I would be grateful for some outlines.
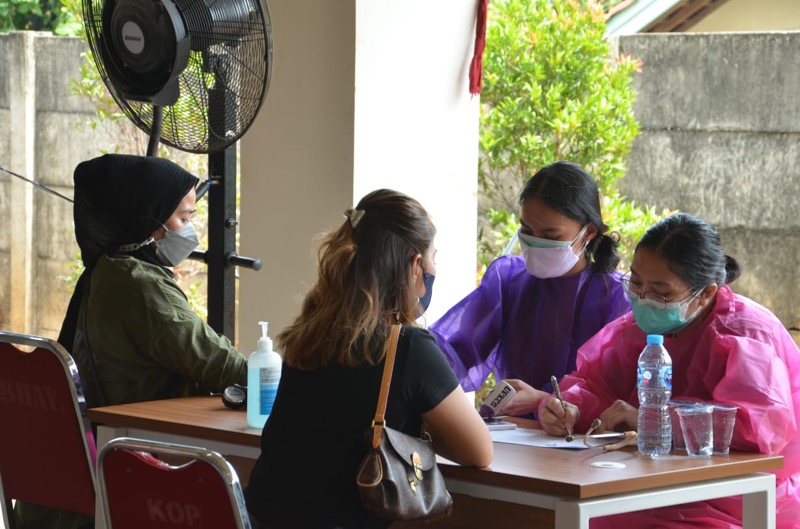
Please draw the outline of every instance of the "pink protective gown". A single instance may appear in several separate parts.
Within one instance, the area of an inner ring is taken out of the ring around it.
[[[718,291],[715,307],[701,324],[678,338],[665,337],[664,344],[673,361],[673,399],[691,398],[739,405],[731,449],[783,455],[785,468],[776,472],[777,529],[800,529],[800,384],[800,351],[783,325],[772,313],[752,300],[733,293],[727,285]],[[561,385],[564,399],[580,408],[580,419],[575,431],[584,432],[599,414],[619,398],[638,408],[636,377],[638,357],[645,344],[645,335],[637,326],[631,312],[606,326],[578,350],[577,370],[564,378]],[[735,497],[599,518],[591,522],[592,529],[624,527],[684,528],[688,527],[721,528],[741,527],[741,498]]]

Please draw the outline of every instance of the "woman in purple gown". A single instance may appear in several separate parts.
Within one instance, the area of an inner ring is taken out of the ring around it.
[[[559,378],[575,369],[577,349],[606,324],[629,311],[631,306],[621,287],[617,248],[618,242],[602,219],[597,183],[587,172],[573,163],[560,161],[540,169],[526,184],[520,195],[520,228],[518,233],[522,256],[506,255],[499,257],[488,267],[479,287],[454,306],[429,329],[444,352],[465,390],[477,390],[493,371],[497,380],[506,379],[518,393],[503,409],[506,414],[525,414],[536,410],[540,400],[551,393],[550,376]]]

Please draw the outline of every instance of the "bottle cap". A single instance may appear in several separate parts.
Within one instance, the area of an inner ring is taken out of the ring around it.
[[[651,335],[647,335],[647,342],[645,342],[649,345],[654,344],[658,345],[663,344],[664,339],[663,335],[653,334],[649,334]]]
[[[269,323],[265,321],[261,321],[257,323],[262,327],[262,336],[258,339],[257,344],[257,352],[268,352],[272,350],[272,341],[268,335],[268,327]]]

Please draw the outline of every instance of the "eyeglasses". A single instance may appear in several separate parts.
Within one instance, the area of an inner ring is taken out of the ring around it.
[[[637,300],[645,299],[650,301],[655,308],[662,310],[666,308],[667,304],[675,301],[675,297],[668,298],[662,295],[652,292],[647,292],[645,293],[638,289],[631,281],[630,277],[625,277],[621,278],[621,282],[624,292],[633,300]],[[691,291],[691,287],[680,293]]]

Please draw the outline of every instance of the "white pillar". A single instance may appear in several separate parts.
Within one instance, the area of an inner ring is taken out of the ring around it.
[[[472,56],[477,2],[470,0],[406,0],[402,1],[346,0],[271,0],[269,4],[274,40],[274,60],[271,86],[256,122],[241,141],[241,209],[240,254],[263,259],[262,271],[240,270],[239,349],[248,354],[254,347],[258,335],[257,320],[270,320],[270,333],[273,337],[297,314],[302,297],[316,277],[314,236],[341,223],[343,211],[373,189],[389,187],[412,195],[428,209],[437,227],[437,281],[427,319],[430,323],[475,286],[478,131],[479,100],[468,93],[468,66]]]

